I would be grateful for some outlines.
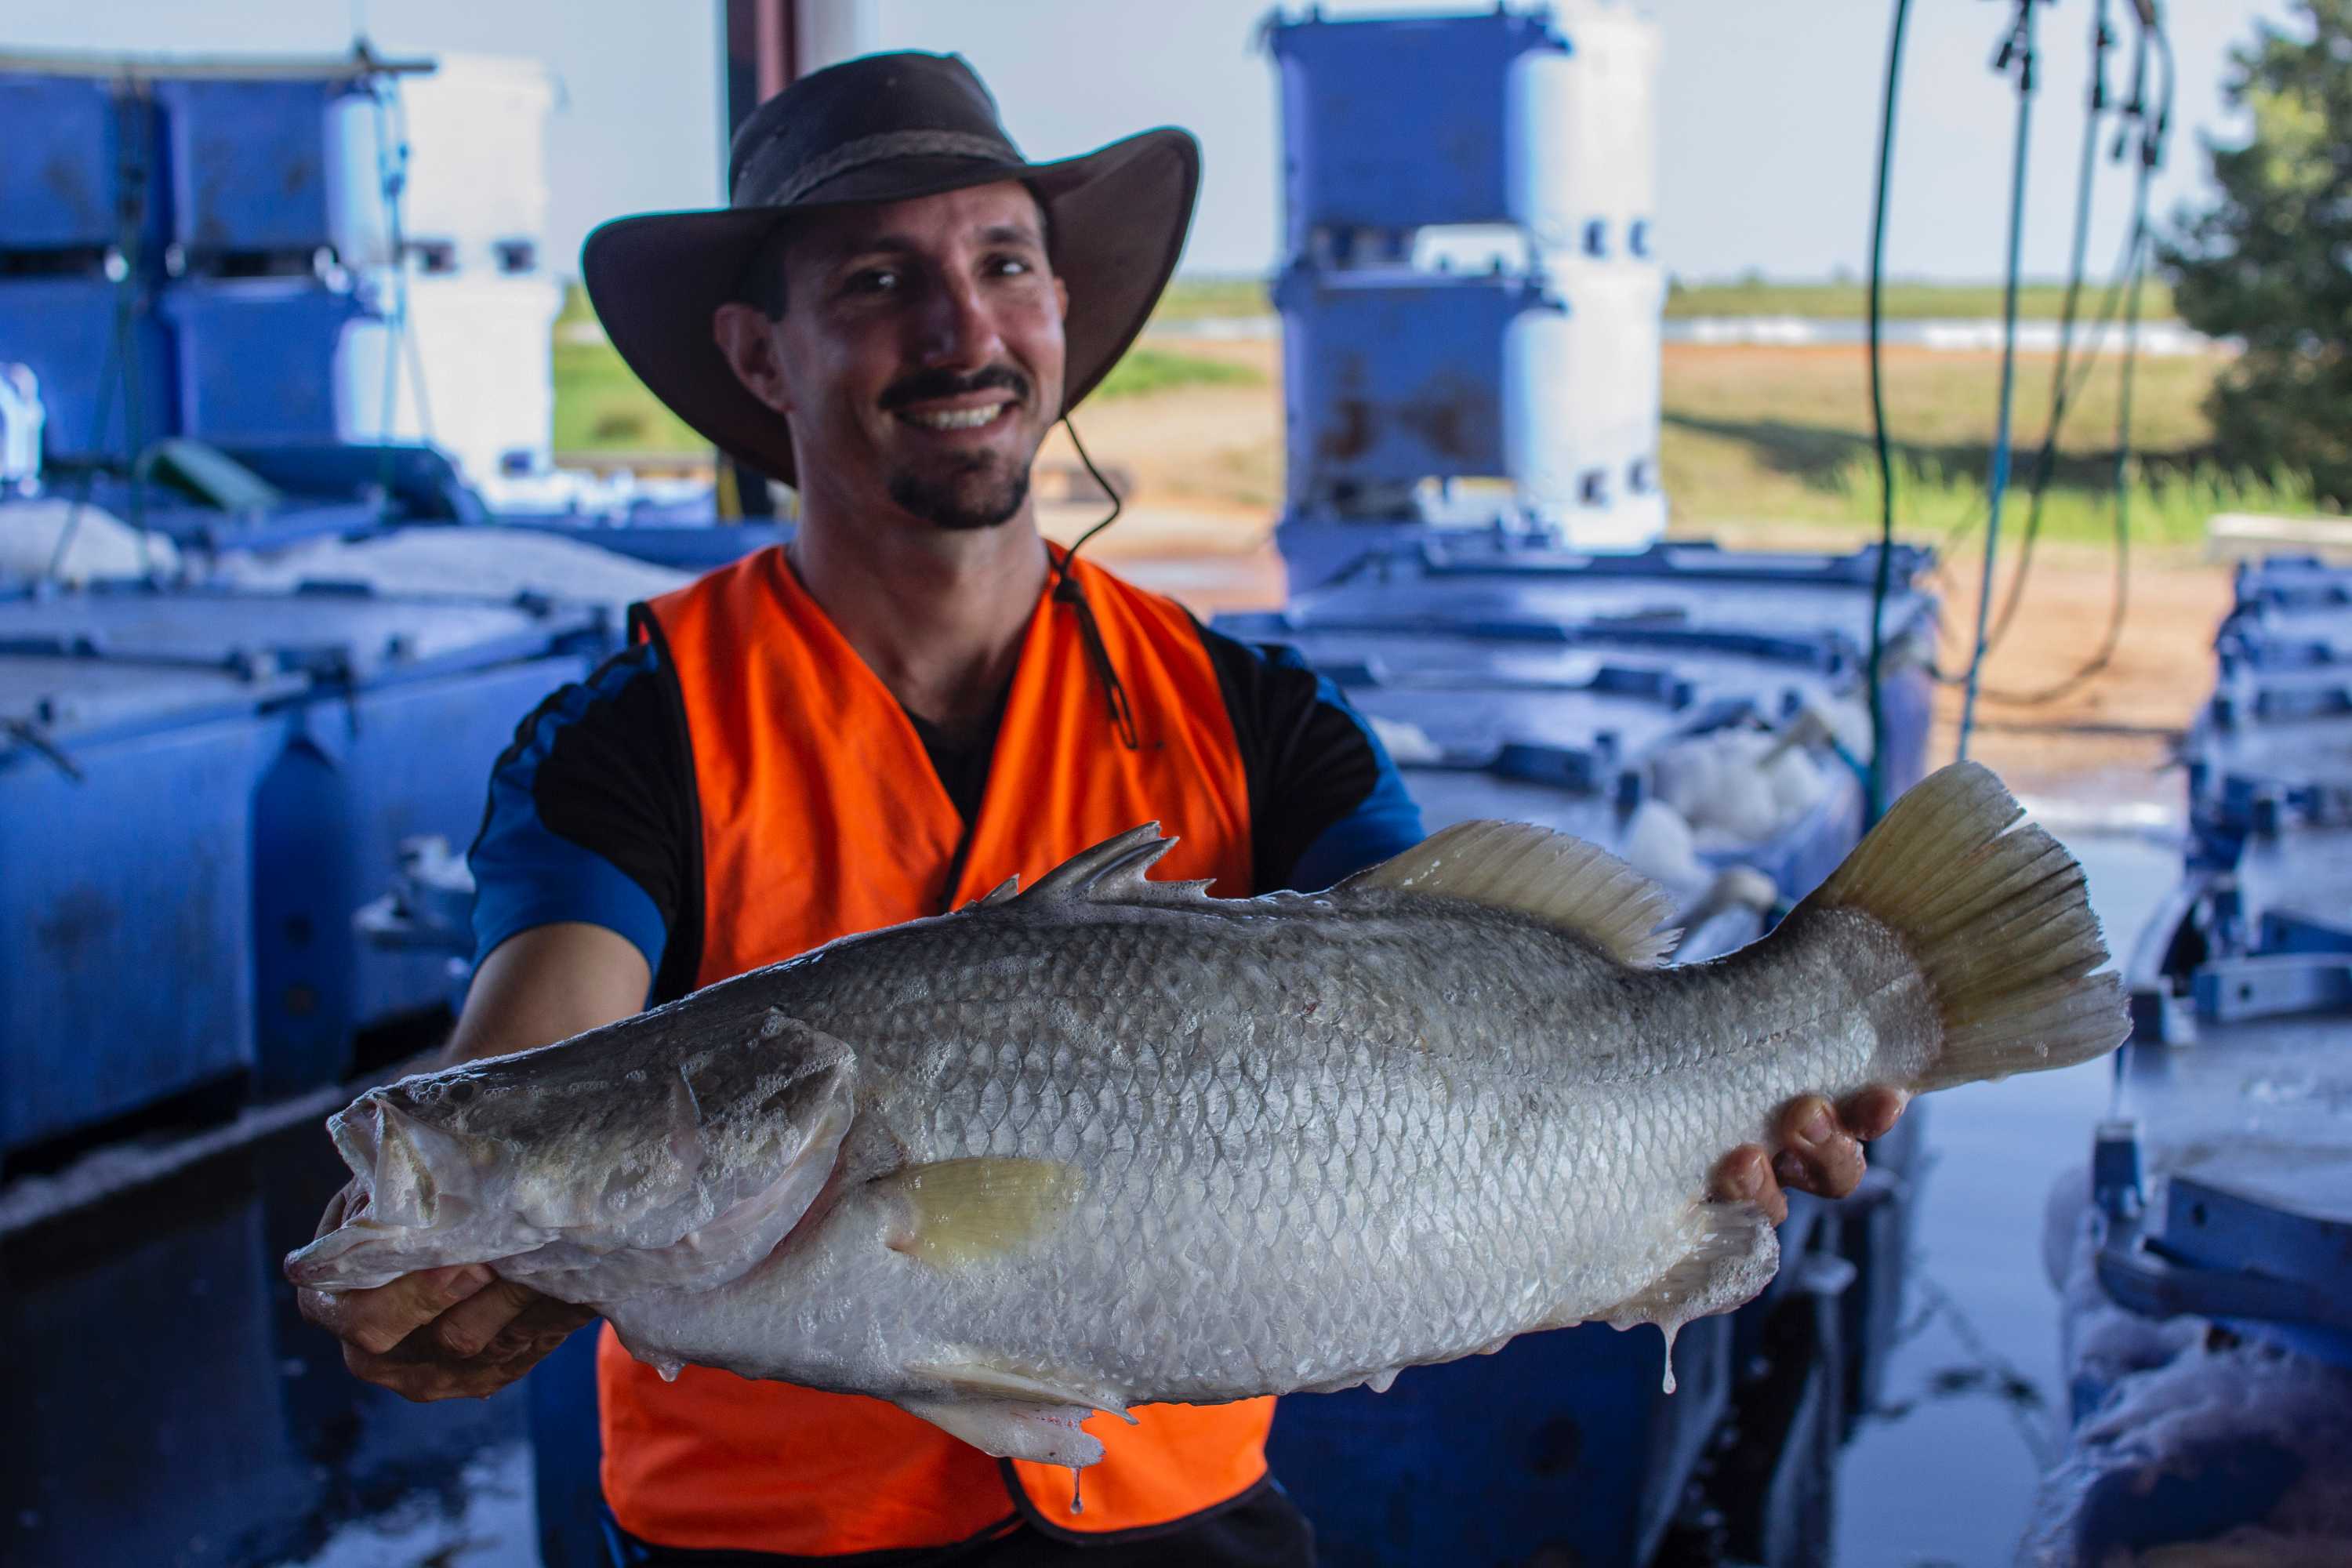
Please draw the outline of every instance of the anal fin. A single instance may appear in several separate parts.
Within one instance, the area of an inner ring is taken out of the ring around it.
[[[954,1397],[981,1401],[1007,1400],[1052,1406],[1076,1406],[1088,1412],[1102,1411],[1120,1416],[1130,1425],[1137,1424],[1123,1397],[1108,1386],[1072,1374],[1024,1372],[977,1359],[909,1363],[905,1370],[918,1377],[947,1385]]]
[[[1660,1326],[1665,1339],[1664,1392],[1675,1392],[1672,1350],[1680,1327],[1693,1320],[1733,1310],[1758,1296],[1777,1272],[1780,1258],[1778,1237],[1769,1218],[1753,1203],[1701,1202],[1693,1205],[1688,1249],[1659,1276],[1627,1300],[1589,1316],[1622,1331],[1647,1322]]]
[[[1099,1462],[1105,1451],[1100,1440],[1082,1429],[1081,1423],[1094,1413],[1085,1405],[1055,1405],[1017,1400],[944,1397],[937,1399],[904,1398],[897,1401],[902,1408],[991,1456],[1076,1468]]]

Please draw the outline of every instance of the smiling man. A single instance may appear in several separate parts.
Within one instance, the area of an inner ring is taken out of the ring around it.
[[[730,209],[620,219],[590,237],[585,280],[614,342],[651,388],[719,445],[798,488],[797,535],[638,609],[635,647],[533,712],[498,766],[474,852],[478,969],[450,1052],[481,1058],[550,1043],[847,934],[945,911],[1147,820],[1181,837],[1158,875],[1210,880],[1220,897],[1325,885],[1417,843],[1421,820],[1368,727],[1297,658],[1210,633],[1177,605],[1045,543],[1029,504],[1029,470],[1046,430],[1097,384],[1139,331],[1180,252],[1199,174],[1192,138],[1161,128],[1058,163],[1023,161],[978,80],[959,58],[902,54],[861,58],[805,78],[756,111],[735,140]],[[1108,1450],[1077,1499],[1068,1469],[994,1459],[887,1403],[688,1368],[670,1383],[602,1334],[597,1359],[609,1532],[617,1563],[1309,1563],[1313,1535],[1265,1469],[1273,1402],[1150,1406],[1087,1423]],[[483,1394],[511,1383],[585,1318],[473,1267],[430,1271],[335,1298],[306,1292],[303,1310],[342,1337],[354,1372],[418,1399]],[[1844,1126],[1818,1100],[1790,1108],[1791,1180],[1834,1192],[1860,1175],[1855,1133],[1879,1131],[1895,1106],[1853,1107]],[[1759,1149],[1727,1163],[1726,1189],[1774,1205],[1780,1193]]]

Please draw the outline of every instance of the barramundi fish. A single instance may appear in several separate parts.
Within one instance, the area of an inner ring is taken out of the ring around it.
[[[557,1045],[406,1079],[362,1095],[328,1124],[356,1180],[355,1217],[289,1258],[294,1282],[331,1291],[375,1287],[411,1270],[470,1262],[607,1318],[630,1352],[673,1376],[684,1363],[889,1400],[991,1454],[1082,1468],[1104,1453],[1081,1420],[1140,1405],[1386,1385],[1400,1369],[1495,1349],[1519,1333],[1584,1322],[1651,1323],[1674,1331],[1753,1298],[1778,1267],[1774,1228],[1756,1205],[1709,1200],[1711,1171],[1735,1145],[1764,1141],[1791,1098],[1887,1085],[1916,1092],[2082,1061],[2116,1046],[2127,1026],[2078,866],[1980,765],[1957,764],[1910,791],[1829,879],[1763,940],[1712,963],[1666,967],[1668,899],[1627,867],[1583,841],[1519,824],[1465,823],[1328,890],[1228,900],[1144,875],[1171,841],[1145,826],[953,913],[847,938]]]

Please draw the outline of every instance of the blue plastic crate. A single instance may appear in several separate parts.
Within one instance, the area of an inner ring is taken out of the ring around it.
[[[493,518],[496,526],[551,533],[589,543],[648,563],[690,572],[701,572],[726,565],[755,551],[789,542],[794,531],[790,525],[754,523],[731,524],[710,522],[603,522],[557,515],[500,512]]]
[[[1429,225],[1507,224],[1523,218],[1512,184],[1521,160],[1512,142],[1513,68],[1528,54],[1565,54],[1570,47],[1547,14],[1490,11],[1483,16],[1274,20],[1265,34],[1280,74],[1289,252],[1307,253],[1319,229],[1343,242],[1353,230],[1403,231]]]
[[[148,284],[133,279],[126,293],[103,276],[0,278],[0,358],[28,364],[38,381],[46,415],[44,444],[51,458],[104,456],[127,463],[141,447],[179,432],[175,355],[169,327],[154,311]],[[127,303],[130,312],[118,332],[118,308]],[[138,426],[135,441],[131,428],[134,401]]]
[[[160,306],[175,331],[179,429],[217,446],[306,440],[332,441],[347,434],[338,403],[338,355],[346,327],[366,312],[352,293],[305,277],[186,280],[166,288]]]
[[[2241,672],[2218,689],[2193,725],[2184,743],[2192,820],[2201,858],[2210,864],[2230,866],[2248,833],[2275,833],[2292,826],[2323,827],[2352,825],[2352,667],[2318,667]]]
[[[583,674],[606,637],[600,616],[584,607],[395,598],[352,591],[280,594],[118,589],[0,604],[0,651],[83,651],[164,667],[282,669],[309,678],[299,691],[275,702],[274,752],[250,785],[255,879],[248,917],[257,976],[256,1073],[264,1093],[289,1091],[341,1076],[356,1033],[442,1004],[447,993],[445,960],[434,953],[382,950],[360,939],[352,916],[390,884],[402,840],[433,833],[463,846],[478,829],[490,767],[522,718],[555,688]]]
[[[2236,608],[2312,609],[2352,606],[2352,566],[2332,565],[2315,556],[2274,554],[2258,562],[2240,562],[2232,577]]]
[[[18,950],[0,972],[0,1149],[12,1150],[91,1126],[247,1069],[253,1059],[255,985],[249,911],[254,863],[253,786],[278,741],[262,709],[300,688],[298,679],[265,672],[145,668],[90,658],[0,655],[0,924],[17,935]]]
[[[169,207],[162,121],[143,89],[102,76],[0,71],[0,142],[9,152],[0,162],[0,252],[99,253],[123,245],[125,207],[137,216],[131,237],[160,268]]]
[[[184,77],[158,80],[152,89],[166,115],[173,197],[172,238],[199,269],[220,257],[278,252],[307,253],[332,244],[330,179],[329,107],[351,88],[351,68],[335,78],[256,79]]]

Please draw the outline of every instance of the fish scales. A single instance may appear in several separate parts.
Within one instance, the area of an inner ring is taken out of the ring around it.
[[[1143,828],[1081,855],[1023,894],[836,943],[567,1043],[373,1090],[330,1124],[371,1202],[366,1215],[289,1260],[299,1281],[352,1289],[440,1262],[472,1261],[604,1313],[637,1356],[892,1398],[991,1452],[1084,1465],[1102,1451],[1071,1417],[1150,1401],[1211,1402],[1372,1382],[1577,1321],[1678,1323],[1752,1297],[1778,1260],[1771,1229],[1753,1206],[1707,1202],[1708,1173],[1729,1148],[1771,1138],[1777,1110],[1799,1095],[1938,1085],[2085,1058],[2122,1037],[2121,1010],[2075,867],[1982,769],[1962,765],[1922,785],[1771,938],[1711,964],[1655,968],[1664,896],[1591,847],[1517,825],[1466,825],[1328,893],[1227,901],[1142,875],[1168,843]]]

